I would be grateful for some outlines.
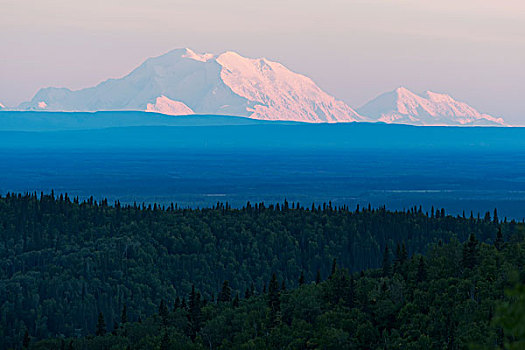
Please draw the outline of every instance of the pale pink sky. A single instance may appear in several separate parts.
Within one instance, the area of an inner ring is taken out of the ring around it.
[[[201,52],[218,52],[232,50],[251,57],[265,57],[279,61],[291,69],[309,76],[328,92],[356,107],[379,94],[402,85],[414,91],[432,90],[447,93],[470,104],[481,111],[506,118],[509,122],[525,124],[525,2],[521,0],[287,0],[209,0],[203,1],[151,0],[0,0],[0,102],[11,107],[32,97],[40,87],[62,86],[74,89],[91,86],[107,78],[124,76],[148,57],[159,55],[176,47],[188,47]]]

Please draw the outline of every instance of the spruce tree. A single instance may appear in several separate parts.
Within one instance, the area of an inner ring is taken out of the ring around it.
[[[121,314],[121,323],[124,324],[128,322],[127,311],[127,307],[125,303],[124,303]]]
[[[272,322],[274,325],[277,319],[277,315],[280,310],[280,290],[278,281],[275,273],[273,273],[272,277],[268,286],[268,304],[270,309]]]
[[[389,277],[391,273],[391,262],[389,249],[387,244],[385,247],[385,248],[383,256],[382,265],[382,273],[383,277]]]
[[[474,234],[470,234],[468,241],[464,243],[463,252],[463,267],[470,269],[474,268],[477,264],[479,251],[478,242]]]
[[[424,260],[422,256],[420,256],[418,264],[418,266],[416,278],[418,283],[422,282],[426,280],[426,268],[424,262]]]
[[[103,314],[102,312],[99,312],[96,328],[96,335],[99,336],[104,336],[106,333],[107,332],[106,325]]]
[[[355,289],[356,289],[355,282],[354,278],[351,276],[349,282],[349,287],[348,285],[347,293],[344,300],[345,300],[346,306],[352,308],[355,306],[356,302],[356,298]]]
[[[200,329],[202,320],[201,304],[201,297],[200,293],[195,291],[195,287],[196,286],[192,285],[192,290],[190,294],[189,302],[188,309],[189,307],[188,314],[189,335],[192,340],[195,340],[196,334]]]
[[[305,282],[305,278],[304,273],[305,272],[301,271],[301,274],[299,278],[299,282],[298,280],[300,286],[304,284]]]
[[[321,276],[320,269],[318,269],[316,274],[316,278],[315,283],[318,284],[321,282]]]
[[[30,341],[30,337],[28,331],[26,330],[24,334],[23,340],[22,344],[23,348],[27,349],[29,347]]]
[[[230,288],[229,283],[226,279],[223,283],[223,284],[220,294],[219,292],[218,301],[221,302],[230,302],[231,300],[231,286]]]
[[[495,248],[499,251],[503,248],[504,243],[502,231],[500,226],[498,229],[498,230],[495,242],[494,243]]]
[[[335,275],[337,268],[337,262],[335,258],[334,257],[332,264],[331,273],[330,277],[333,277]]]
[[[166,329],[164,329],[163,335],[161,339],[160,346],[160,350],[169,350],[170,348],[170,340]]]
[[[168,315],[169,315],[169,311],[166,303],[163,298],[161,301],[159,307],[159,315],[162,319],[163,323],[166,324]]]
[[[173,311],[176,311],[179,307],[180,309],[180,306],[181,302],[179,297],[177,295],[177,297],[174,303]]]
[[[268,285],[269,305],[271,309],[275,311],[278,310],[280,305],[279,300],[280,290],[276,275],[274,272],[270,281]]]
[[[404,264],[408,259],[408,252],[405,243],[403,242],[401,247],[400,262],[402,264]]]

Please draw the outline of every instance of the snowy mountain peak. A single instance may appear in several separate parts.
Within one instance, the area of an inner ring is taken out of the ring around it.
[[[5,105],[4,106],[1,102],[0,105],[0,109],[5,109],[6,108]]]
[[[505,125],[504,120],[479,112],[464,102],[456,101],[449,95],[427,91],[419,95],[402,86],[379,96],[362,107],[357,112],[342,101],[338,100],[321,89],[308,77],[290,70],[280,63],[264,58],[247,58],[234,51],[227,51],[218,55],[196,52],[188,48],[180,48],[146,60],[129,74],[119,79],[110,79],[90,88],[74,91],[64,88],[47,88],[39,90],[31,101],[23,103],[17,108],[25,110],[68,111],[132,110],[152,111],[171,115],[208,114],[243,116],[256,119],[310,122],[336,122],[375,121],[421,125]]]
[[[280,63],[261,58],[253,59],[244,57],[234,52],[227,52],[218,56],[217,61],[222,67],[221,78],[224,83],[231,88],[233,92],[242,97],[254,102],[254,107],[248,110],[253,112],[250,117],[258,119],[306,121],[307,122],[348,122],[365,119],[347,105],[324,92],[309,77],[290,71]]]
[[[171,115],[189,115],[195,113],[191,109],[183,103],[179,101],[174,101],[170,99],[165,96],[159,96],[155,101],[155,103],[148,103],[146,110],[148,112],[153,112],[166,114]]]
[[[198,54],[196,53],[192,50],[188,48],[186,48],[184,49],[185,53],[180,57],[187,58],[189,58],[194,60],[202,62],[206,62],[214,57],[214,55],[209,53],[202,54]]]
[[[381,95],[358,109],[359,113],[370,117],[371,119],[387,123],[402,123],[418,125],[505,125],[503,119],[493,117],[489,115],[481,113],[466,103],[457,101],[449,95],[427,91],[420,95],[414,93],[404,87],[400,87],[393,91]]]
[[[118,110],[146,110],[175,115],[196,113],[244,116],[257,119],[314,122],[345,122],[366,120],[343,102],[338,100],[320,89],[311,79],[291,71],[279,63],[262,58],[253,59],[244,57],[233,51],[225,52],[217,56],[207,53],[205,55],[186,48],[173,50],[163,55],[148,59],[128,75],[120,79],[111,79],[91,88],[74,91],[66,89],[49,88],[40,90],[31,101],[20,105],[19,109],[42,109],[42,101],[46,110],[77,111]]]

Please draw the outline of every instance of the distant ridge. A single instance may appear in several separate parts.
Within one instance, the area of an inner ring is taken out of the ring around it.
[[[149,113],[141,111],[112,111],[90,112],[57,112],[35,111],[1,111],[0,116],[0,131],[47,131],[95,130],[97,129],[158,126],[159,127],[204,126],[227,126],[268,124],[273,122],[268,121],[251,119],[246,117],[214,115],[201,115],[173,116],[156,113]],[[281,121],[280,124],[293,124],[293,122]]]
[[[486,114],[482,114],[472,107],[463,102],[456,101],[449,95],[426,91],[424,94],[418,95],[403,87],[400,87],[393,91],[385,93],[379,96],[358,109],[359,113],[368,116],[371,120],[389,123],[400,123],[404,124],[436,126],[443,125],[498,126],[506,126],[505,122],[500,118],[496,118]]]

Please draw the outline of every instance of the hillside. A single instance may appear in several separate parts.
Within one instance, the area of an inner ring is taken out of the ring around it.
[[[384,209],[333,207],[329,204],[303,206],[298,203],[264,204],[247,204],[243,209],[231,209],[227,203],[208,209],[182,209],[175,206],[109,206],[106,201],[95,202],[91,199],[81,203],[66,196],[9,195],[0,199],[0,337],[4,348],[18,344],[27,328],[35,339],[60,336],[84,335],[93,333],[99,311],[103,313],[108,326],[117,321],[124,303],[129,308],[129,320],[138,320],[154,313],[162,299],[173,303],[177,297],[187,296],[194,284],[204,299],[213,300],[225,280],[229,281],[233,294],[252,288],[261,291],[274,273],[288,287],[296,286],[299,275],[303,272],[306,281],[316,280],[317,270],[324,279],[330,272],[333,259],[341,266],[354,271],[381,266],[385,246],[403,245],[409,255],[425,252],[440,241],[466,240],[472,232],[481,242],[493,242],[500,226],[504,239],[508,240],[523,228],[514,221],[503,223],[488,213],[480,219],[448,216],[443,209],[425,213],[416,208],[401,212],[391,212]],[[450,273],[441,268],[434,273]],[[450,267],[458,265],[446,263]]]

